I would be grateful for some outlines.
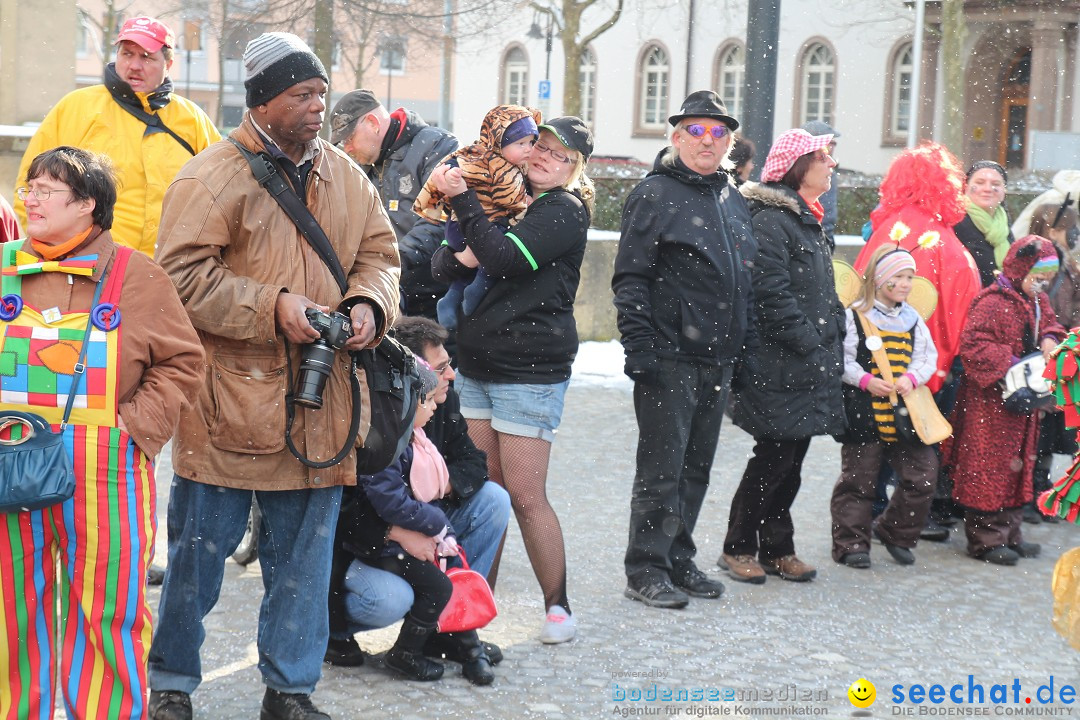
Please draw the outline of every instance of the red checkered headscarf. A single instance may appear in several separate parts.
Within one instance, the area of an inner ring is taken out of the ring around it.
[[[802,156],[828,146],[833,141],[833,134],[815,136],[804,130],[799,128],[786,131],[777,138],[769,152],[761,176],[761,182],[778,182],[784,177],[798,159]]]

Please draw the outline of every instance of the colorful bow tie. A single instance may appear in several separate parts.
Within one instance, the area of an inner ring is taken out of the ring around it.
[[[41,261],[36,256],[18,250],[15,254],[15,266],[3,268],[2,275],[26,275],[43,272],[60,272],[88,277],[93,275],[98,257],[96,254],[72,257],[57,261]]]

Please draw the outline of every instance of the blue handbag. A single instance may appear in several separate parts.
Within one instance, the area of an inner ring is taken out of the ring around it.
[[[21,438],[15,439],[0,438],[0,512],[9,513],[39,509],[67,500],[74,495],[76,483],[72,460],[64,445],[62,433],[53,432],[49,423],[38,415],[16,411],[0,411],[0,436],[17,426],[22,426]]]
[[[72,458],[64,444],[62,432],[66,428],[78,389],[85,373],[84,363],[93,322],[89,320],[75,368],[59,433],[53,431],[50,424],[42,417],[33,413],[10,410],[0,410],[0,513],[12,513],[41,509],[67,500],[74,496],[76,484]],[[96,307],[100,299],[105,273],[96,287],[91,309]],[[12,433],[18,427],[22,432]]]

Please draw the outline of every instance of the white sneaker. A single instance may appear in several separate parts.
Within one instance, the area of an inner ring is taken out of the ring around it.
[[[576,620],[563,607],[555,605],[549,608],[545,620],[540,636],[540,641],[545,644],[558,644],[570,641],[576,636]]]

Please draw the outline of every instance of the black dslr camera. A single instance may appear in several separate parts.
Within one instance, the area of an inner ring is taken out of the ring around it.
[[[323,402],[323,393],[333,365],[335,352],[343,348],[346,342],[352,335],[351,320],[349,316],[336,312],[324,313],[316,308],[307,308],[304,313],[312,327],[320,333],[320,338],[304,346],[297,381],[297,386],[294,400],[298,404],[315,409],[321,409]]]

